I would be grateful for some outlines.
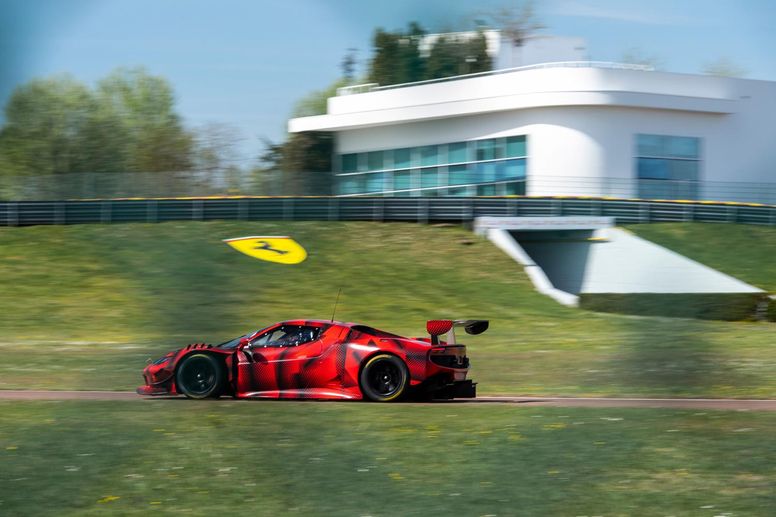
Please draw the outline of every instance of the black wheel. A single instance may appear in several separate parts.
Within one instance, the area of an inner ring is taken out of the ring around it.
[[[395,356],[387,354],[378,354],[368,360],[362,369],[359,380],[362,393],[367,399],[378,402],[386,402],[398,400],[406,393],[409,382],[409,372],[403,361]]]
[[[189,398],[196,399],[202,399],[210,397],[217,397],[221,394],[224,378],[224,369],[220,362],[211,355],[203,354],[192,354],[184,359],[178,368],[176,374],[176,380],[179,391]]]

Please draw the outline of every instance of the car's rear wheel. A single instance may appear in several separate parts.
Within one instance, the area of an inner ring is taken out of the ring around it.
[[[362,393],[367,399],[378,402],[386,402],[399,400],[406,393],[409,383],[409,372],[403,361],[397,357],[389,354],[378,354],[368,360],[362,369],[359,379]]]
[[[217,397],[221,394],[225,377],[223,365],[212,355],[204,354],[192,354],[184,359],[176,371],[176,381],[179,391],[189,398],[196,399],[202,399],[210,397]]]

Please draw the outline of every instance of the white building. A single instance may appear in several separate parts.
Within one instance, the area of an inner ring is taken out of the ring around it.
[[[776,82],[649,71],[646,67],[590,62],[562,62],[389,87],[352,88],[328,100],[328,114],[289,120],[289,132],[330,131],[336,135],[337,193],[343,195],[429,196],[446,195],[581,195],[663,199],[703,199],[776,203],[774,164],[776,160]]]

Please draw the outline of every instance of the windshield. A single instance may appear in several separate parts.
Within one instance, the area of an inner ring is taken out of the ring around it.
[[[237,347],[240,343],[241,339],[245,338],[249,338],[254,335],[264,330],[265,329],[254,331],[244,335],[235,338],[225,342],[217,345],[218,348],[229,349],[233,349]]]

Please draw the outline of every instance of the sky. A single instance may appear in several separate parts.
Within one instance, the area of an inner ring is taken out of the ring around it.
[[[263,148],[263,139],[279,142],[285,138],[286,123],[296,101],[312,91],[326,88],[342,74],[340,65],[349,48],[357,49],[358,73],[364,73],[371,50],[371,36],[375,28],[400,29],[415,20],[432,33],[469,27],[484,12],[516,3],[510,0],[14,0],[0,0],[0,105],[4,106],[15,87],[37,77],[67,74],[91,85],[117,67],[144,66],[149,72],[169,79],[176,93],[177,108],[187,126],[195,128],[211,122],[231,126],[240,139],[238,161],[249,166]],[[683,73],[699,73],[707,63],[724,57],[746,72],[748,79],[776,80],[776,0],[536,0],[535,6],[545,34],[584,37],[592,60],[619,61],[629,52],[655,58],[664,70]]]

